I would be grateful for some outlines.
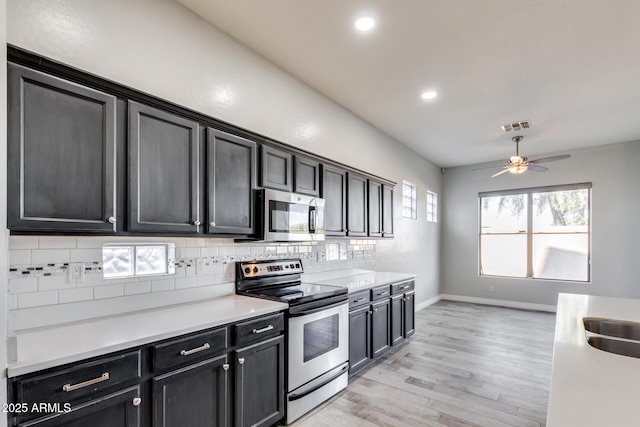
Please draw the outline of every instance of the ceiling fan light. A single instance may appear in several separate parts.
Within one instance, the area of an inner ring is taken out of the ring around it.
[[[525,172],[528,168],[528,164],[513,164],[508,167],[508,171],[513,174],[521,174]]]

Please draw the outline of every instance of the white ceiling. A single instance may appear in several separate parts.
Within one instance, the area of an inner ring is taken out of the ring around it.
[[[515,151],[511,133],[505,134],[499,126],[521,120],[530,120],[533,127],[526,132],[520,151],[528,156],[577,148],[640,139],[640,0],[248,0],[178,0],[245,45],[441,167],[448,167],[505,159]],[[357,33],[353,27],[353,19],[366,14],[376,18],[376,26],[369,34]],[[419,94],[432,88],[440,94],[434,101],[423,101]]]

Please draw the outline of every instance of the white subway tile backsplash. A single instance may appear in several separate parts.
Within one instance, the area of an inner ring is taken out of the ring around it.
[[[200,250],[201,249],[197,248],[187,247],[189,248],[178,248],[176,252],[177,252],[177,258],[181,259],[196,258],[200,256]]]
[[[76,238],[72,237],[64,236],[42,236],[38,238],[39,249],[59,249],[76,248]]]
[[[18,296],[16,295],[9,295],[8,302],[9,311],[10,310],[14,310],[18,309]]]
[[[175,289],[175,280],[171,279],[165,279],[161,280],[156,280],[152,281],[151,288],[151,292],[156,292],[171,291]]]
[[[68,283],[68,278],[65,276],[43,276],[38,278],[38,291],[50,291],[63,289],[76,288],[75,284]]]
[[[215,285],[215,277],[213,276],[198,276],[196,279],[196,286],[206,286]]]
[[[18,308],[20,309],[40,306],[53,305],[58,303],[58,291],[46,291],[44,292],[36,292],[30,293],[18,294]]]
[[[78,288],[76,289],[72,289],[60,290],[58,294],[59,296],[59,304],[66,303],[85,301],[93,300],[93,288]]]
[[[175,289],[181,289],[195,287],[197,286],[196,278],[194,277],[187,277],[185,278],[176,279],[175,282]]]
[[[221,246],[223,247],[219,247],[219,256],[232,256],[236,254],[236,247],[232,246]]]
[[[69,262],[102,262],[102,249],[95,249],[97,248],[90,249],[84,248],[86,249],[69,249]]]
[[[204,247],[200,249],[200,256],[203,257],[215,257],[219,255],[219,248],[217,247]]]
[[[264,254],[265,250],[265,247],[263,246],[251,246],[250,249],[250,253],[253,255],[260,255]]]
[[[69,249],[40,249],[36,250],[31,250],[31,263],[36,264],[61,263],[65,263],[69,262]]]
[[[120,284],[113,285],[103,286],[94,288],[94,299],[99,299],[108,298],[119,297],[124,295],[124,285]]]
[[[24,249],[10,249],[9,252],[9,265],[27,265],[31,264],[31,251]]]
[[[248,246],[237,246],[235,249],[235,255],[238,256],[248,255],[251,254],[251,248]]]
[[[9,281],[9,294],[15,294],[29,292],[36,292],[38,287],[38,281],[36,277],[20,277],[16,278],[11,278]]]
[[[124,291],[125,295],[130,295],[147,293],[151,293],[151,282],[147,281],[148,282],[137,282],[126,284],[124,286]]]
[[[9,236],[9,247],[12,249],[38,249],[38,237],[34,236]]]
[[[94,237],[93,236],[89,237],[78,237],[76,240],[76,247],[79,249],[101,249],[103,245],[109,243],[110,238],[106,236],[98,236]]]

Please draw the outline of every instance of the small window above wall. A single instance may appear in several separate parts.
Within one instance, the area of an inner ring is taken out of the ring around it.
[[[416,185],[406,181],[403,181],[403,218],[417,219],[417,204]]]
[[[103,246],[103,277],[106,279],[112,279],[141,276],[164,275],[175,274],[175,244],[171,243],[124,243],[122,244],[107,244]]]
[[[428,222],[437,222],[437,193],[431,191],[427,191],[427,214],[426,214]]]

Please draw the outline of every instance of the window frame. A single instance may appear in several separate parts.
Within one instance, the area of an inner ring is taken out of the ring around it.
[[[438,223],[438,196],[437,192],[427,190],[426,203],[427,206],[426,211],[426,220],[429,222]]]
[[[417,185],[414,184],[403,179],[402,198],[402,214],[403,218],[412,219],[417,219]],[[411,194],[407,195],[404,190],[408,187],[411,189]],[[407,206],[405,203],[408,197],[411,202],[411,206]],[[406,216],[406,210],[410,209],[410,216]]]
[[[592,186],[592,182],[583,182],[583,183],[542,186],[514,189],[483,192],[478,192],[478,273],[479,277],[494,277],[516,279],[528,279],[546,281],[571,282],[585,284],[591,283],[591,268],[592,262],[591,258],[592,248],[591,242],[592,234],[592,196],[591,192]],[[535,233],[533,230],[533,195],[539,193],[565,191],[570,191],[573,190],[588,190],[587,205],[587,232],[575,234],[587,234],[587,275],[586,280],[565,279],[561,279],[534,277],[533,270],[533,236],[544,233]],[[486,274],[482,272],[482,236],[492,234],[482,232],[482,199],[487,197],[506,196],[511,195],[525,195],[527,199],[526,208],[527,223],[526,236],[527,236],[526,261],[526,276],[510,276]]]

